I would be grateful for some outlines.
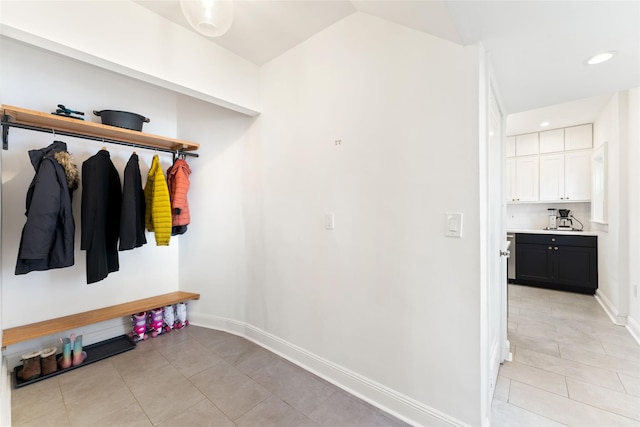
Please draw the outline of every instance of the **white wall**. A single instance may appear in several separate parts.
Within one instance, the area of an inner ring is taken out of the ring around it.
[[[1,352],[0,354],[0,425],[7,426],[11,426],[11,378],[9,373],[7,360]],[[4,299],[2,295],[2,276],[0,273],[0,344],[2,341],[3,333],[2,310],[2,305],[1,301]],[[2,216],[1,212],[2,202],[2,187],[0,184],[0,222]],[[2,162],[0,158],[0,177],[2,173]],[[2,258],[2,245],[0,244],[0,261]],[[0,226],[0,242],[2,237],[2,229]],[[2,13],[2,5],[0,1],[0,16]],[[2,92],[0,88],[0,100],[2,97]],[[1,65],[0,66],[0,73],[2,72]],[[2,52],[0,44],[0,53]]]
[[[261,77],[263,112],[252,131],[260,136],[249,141],[248,152],[247,211],[249,275],[246,317],[257,338],[275,337],[316,358],[313,368],[336,379],[336,370],[346,374],[340,379],[355,392],[417,422],[430,426],[442,421],[476,425],[480,423],[480,310],[479,165],[478,140],[479,46],[463,47],[357,12],[262,67]],[[464,212],[464,238],[444,238],[444,214],[448,211]],[[324,213],[335,214],[335,231],[324,230]]]
[[[12,386],[11,381],[11,376],[6,358],[2,355],[1,359],[0,372],[0,425],[7,426],[11,426],[11,390]]]
[[[630,170],[637,168],[628,163],[630,147],[628,118],[628,92],[624,91],[615,94],[594,123],[594,148],[600,147],[603,143],[607,142],[607,210],[608,226],[598,231],[598,250],[599,287],[597,295],[614,321],[621,324],[626,324],[629,311],[629,271],[630,267],[629,246],[632,238],[629,234],[631,219],[629,209],[632,203],[629,199],[630,181]]]
[[[85,160],[101,149],[102,143],[67,137],[54,137],[50,134],[11,128],[9,132],[9,150],[2,150],[2,325],[7,328],[173,291],[178,290],[178,258],[179,238],[172,239],[170,247],[156,247],[152,233],[147,233],[148,244],[140,248],[120,253],[120,271],[112,273],[104,280],[91,285],[86,285],[85,251],[79,251],[81,187],[74,193],[73,206],[76,221],[75,266],[67,268],[16,276],[14,272],[21,231],[25,221],[24,211],[26,191],[35,173],[28,157],[28,150],[46,147],[55,139],[65,141],[79,168]],[[140,113],[150,118],[151,122],[143,126],[145,131],[171,137],[177,137],[176,95],[171,92],[125,77],[5,38],[0,38],[3,59],[0,71],[0,102],[45,112],[54,111],[58,103],[87,113],[86,120],[100,121],[90,112],[95,109],[118,109]],[[115,320],[76,331],[94,336],[84,342],[86,344],[123,333],[129,322]],[[124,167],[134,148],[106,144],[112,159],[122,178]],[[57,337],[49,337],[42,340],[10,346],[5,354],[14,355],[34,346],[57,344]],[[140,165],[144,184],[154,151],[145,149],[135,149],[140,157]],[[161,166],[166,170],[172,160],[171,154],[160,153]]]
[[[637,165],[640,165],[640,88],[628,90],[628,149],[627,166],[629,171],[628,190],[629,247],[629,301],[630,299],[628,322],[627,327],[634,335],[636,340],[640,342],[640,295],[640,264],[636,261],[640,259],[640,224],[638,220],[640,216],[640,169]]]
[[[178,97],[178,131],[182,138],[200,142],[199,157],[196,162],[191,162],[192,170],[189,202],[193,226],[180,238],[180,290],[201,293],[201,300],[189,302],[190,315],[192,323],[211,325],[213,317],[241,321],[245,320],[245,291],[247,287],[246,235],[245,228],[246,207],[243,203],[246,167],[244,160],[246,135],[253,118],[187,97]]]
[[[3,1],[3,8],[0,17],[0,34],[7,36],[110,70],[126,75],[253,116],[259,111],[258,98],[258,67],[221,47],[131,1],[57,1]]]

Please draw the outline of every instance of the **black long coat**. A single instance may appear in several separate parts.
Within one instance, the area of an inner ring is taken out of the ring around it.
[[[96,154],[85,161],[82,166],[81,238],[81,249],[86,251],[87,284],[93,283],[105,279],[109,273],[119,270],[119,263],[117,247],[120,228],[120,217],[122,197],[121,183],[119,175],[110,158],[110,154],[106,149],[102,149]]]
[[[124,171],[124,178],[122,200],[119,251],[127,250],[139,247],[147,243],[145,232],[145,198],[143,189],[139,164],[139,160],[137,154],[133,153],[128,161]]]
[[[56,141],[46,148],[28,151],[30,159],[36,173],[28,189],[26,201],[26,212],[27,220],[22,232],[15,272],[16,275],[56,268],[68,267],[74,265],[74,241],[75,227],[72,209],[72,193],[77,186],[78,176],[77,169],[71,160],[65,142]]]

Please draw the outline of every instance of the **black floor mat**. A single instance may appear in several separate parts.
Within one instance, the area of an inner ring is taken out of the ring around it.
[[[22,371],[23,365],[15,367],[13,373],[14,383],[14,387],[18,388],[70,371],[104,359],[133,349],[137,346],[127,334],[107,340],[86,346],[82,350],[86,352],[87,356],[83,363],[77,366],[73,366],[66,369],[61,370],[26,381],[18,377],[18,372]],[[62,355],[56,354],[56,360]]]

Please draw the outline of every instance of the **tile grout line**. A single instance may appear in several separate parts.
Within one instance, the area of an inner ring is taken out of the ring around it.
[[[616,371],[616,375],[626,395],[632,396],[633,397],[637,397],[635,396],[630,395],[627,389],[627,388],[624,383],[620,377],[620,373]]]
[[[639,421],[624,415],[605,409],[601,408],[589,403],[578,400],[573,399],[556,394],[532,385],[515,380],[512,380],[520,383],[526,386],[532,387],[545,392],[553,394],[556,396],[570,400],[573,402],[590,407],[603,412],[630,420],[635,422]],[[515,404],[509,402],[509,404],[519,408],[536,414],[537,415],[547,418],[560,423],[565,424],[561,421],[553,418],[551,418],[547,415],[541,414],[536,412],[529,408],[524,408]]]
[[[640,420],[635,419],[619,413],[600,407],[594,405],[590,403],[574,399],[569,399],[571,400],[578,403],[591,407],[600,411],[603,411],[617,416],[622,417],[635,422],[637,422]]]
[[[56,382],[58,386],[63,404],[65,409],[65,413],[69,426],[72,426],[68,408],[66,400],[62,391],[62,387],[60,383],[59,378],[56,378]],[[57,361],[56,359],[56,363],[58,363]]]
[[[203,398],[189,407],[180,412],[180,414],[184,413],[192,409],[197,405],[201,404],[205,400],[212,404],[216,409],[235,425],[235,423],[227,415],[224,411],[220,408],[195,384],[193,382],[191,378],[205,371],[206,369],[199,371],[188,377],[176,366],[159,351],[159,352],[178,373],[190,384],[197,390],[202,394]],[[189,333],[189,330],[183,332],[186,332],[187,338],[184,340],[192,339],[196,342],[201,345],[206,349],[211,351],[219,357],[218,353],[208,347],[203,343],[199,339],[193,335]]]
[[[564,425],[568,425],[563,422],[557,419],[551,417],[545,414],[542,414],[535,411],[529,408],[525,408],[514,403],[511,403],[509,398],[508,404],[523,410],[534,414],[544,418],[555,422]],[[515,382],[546,392],[546,390],[524,383],[515,380],[511,380],[510,383],[510,390],[511,388],[511,382]],[[558,395],[554,393],[555,395],[560,397],[562,398],[565,396]]]
[[[612,391],[616,392],[620,392],[619,390],[613,389],[602,385],[587,381],[583,378],[577,378],[573,376],[562,373],[562,374],[532,365],[522,362],[518,362],[526,365],[532,367],[540,369],[550,373],[560,375],[573,380],[582,382],[589,385],[596,386]],[[618,380],[625,391],[624,385],[620,379],[617,371],[612,370],[595,366],[589,365],[576,361],[569,359],[561,359],[561,360],[577,364],[582,365],[586,368],[597,368],[615,374]],[[539,353],[550,357],[556,357],[551,355]],[[537,351],[530,349],[526,350],[532,351],[538,353]]]
[[[534,322],[540,320],[551,320],[553,324],[555,332],[555,338],[550,340],[550,343],[555,343],[558,353],[557,355],[551,355],[532,349],[528,350],[534,353],[539,353],[545,357],[551,357],[561,362],[562,374],[567,394],[566,398],[571,401],[583,405],[588,406],[600,411],[636,422],[636,420],[620,413],[620,411],[614,411],[575,399],[569,388],[569,379],[573,380],[573,376],[567,375],[566,364],[584,366],[586,370],[594,368],[604,371],[608,371],[613,374],[614,373],[621,390],[615,390],[629,396],[628,391],[620,377],[621,373],[619,370],[620,366],[613,363],[614,367],[608,366],[604,367],[597,358],[603,356],[609,358],[628,360],[634,361],[633,357],[629,359],[610,354],[604,345],[602,340],[595,337],[591,331],[597,328],[597,321],[593,328],[589,327],[589,331],[581,331],[583,335],[597,342],[602,352],[585,349],[586,355],[593,354],[596,359],[592,360],[587,357],[586,360],[573,360],[567,357],[567,351],[570,346],[563,346],[559,345],[559,326],[567,325],[570,327],[571,322],[587,322],[584,316],[590,316],[592,302],[586,305],[587,299],[580,299],[578,308],[574,313],[570,313],[565,317],[560,317],[557,312],[554,316],[552,303],[564,305],[571,305],[571,302],[564,299],[560,301],[549,301],[550,308],[545,306],[544,308],[548,308],[553,311],[549,316],[546,310],[538,310],[539,318],[535,317],[535,309],[530,313],[531,321]],[[511,402],[512,387],[513,381],[519,382],[525,385],[542,391],[548,393],[552,393],[560,397],[565,397],[525,382],[509,379],[507,397],[507,403],[516,407],[520,407]],[[585,378],[576,378],[575,381],[581,382],[593,387],[597,387],[606,391],[610,387],[602,386],[599,382],[593,381],[585,381]],[[526,365],[543,370],[553,374],[559,373],[546,369],[547,364],[543,364],[539,366],[524,362]],[[514,322],[517,326],[508,332],[511,333],[515,328],[515,333],[525,337],[521,332],[519,322]],[[515,300],[509,300],[509,314],[516,312],[510,306],[519,304]],[[530,410],[526,408],[520,408],[543,417],[548,418],[547,416]],[[518,355],[517,350],[520,346],[514,345],[514,362]],[[540,337],[529,337],[533,340],[540,340]],[[609,344],[619,346],[614,340]],[[537,298],[541,303],[544,298]],[[534,303],[531,299],[527,302]],[[523,288],[519,291],[521,292],[526,288]]]
[[[137,404],[140,408],[151,425],[154,426],[156,425],[152,422],[150,417],[144,407],[138,399],[135,393],[131,389],[129,385],[122,375],[119,369],[115,366],[111,360],[109,360],[119,377],[122,381],[124,385],[125,385]],[[135,346],[131,351],[135,351],[136,350]]]
[[[270,390],[268,396],[258,402],[242,414],[241,414],[234,418],[230,417],[226,412],[212,401],[191,379],[193,377],[207,370],[203,368],[203,370],[199,372],[194,374],[190,377],[185,377],[199,392],[203,394],[204,398],[207,400],[225,416],[229,420],[235,425],[237,420],[249,412],[262,403],[270,397],[275,396]],[[188,334],[190,339],[193,339],[204,347],[211,351],[222,360],[224,361],[236,369],[237,369],[235,365],[226,361],[215,349],[209,347],[196,336],[192,334]],[[255,380],[245,373],[239,370],[238,371],[253,381]],[[182,372],[180,372],[183,376]]]

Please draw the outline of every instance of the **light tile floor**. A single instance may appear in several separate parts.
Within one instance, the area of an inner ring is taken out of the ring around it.
[[[270,426],[393,427],[406,425],[257,345],[235,335],[193,326],[139,343],[136,350],[12,391],[12,417],[14,426],[217,426]],[[640,348],[625,328],[613,324],[592,296],[514,285],[509,285],[509,334],[514,360],[501,366],[493,402],[492,426],[640,426]]]
[[[640,426],[640,347],[624,327],[613,324],[593,296],[509,284],[508,337],[512,347],[513,361],[504,363],[500,369],[492,407],[492,426],[595,426],[599,427],[620,426]]]
[[[272,426],[283,427],[330,426],[399,427],[405,424],[270,352],[238,336],[191,325],[187,328],[139,343],[136,349],[12,391],[12,426],[110,426],[202,426],[229,427]]]

